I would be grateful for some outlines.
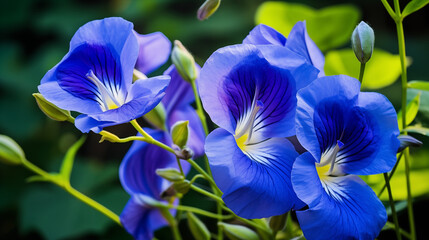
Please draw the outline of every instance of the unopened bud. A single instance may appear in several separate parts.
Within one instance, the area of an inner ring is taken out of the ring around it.
[[[113,143],[118,142],[119,142],[120,138],[114,134],[104,130],[102,130],[99,134],[102,136],[99,142],[100,143],[106,140]]]
[[[71,116],[70,111],[64,110],[58,107],[44,98],[42,94],[38,93],[33,93],[33,97],[34,96],[39,107],[43,113],[50,118],[57,121],[68,121],[72,123],[74,123],[74,118]]]
[[[164,106],[162,103],[159,103],[158,105],[142,117],[155,127],[162,130],[165,130],[165,128],[166,114]]]
[[[228,223],[219,222],[218,225],[221,226],[224,230],[227,237],[232,240],[258,240],[259,238],[257,234],[252,230],[246,227],[240,225],[226,224]]]
[[[191,82],[196,80],[198,73],[195,65],[195,61],[193,57],[188,51],[182,44],[180,41],[176,40],[174,42],[174,47],[172,51],[171,57],[172,61],[175,66],[176,69],[182,78],[188,82]]]
[[[188,141],[189,133],[188,127],[189,121],[178,121],[172,126],[171,133],[173,143],[176,145],[181,149],[183,149]]]
[[[23,151],[19,145],[12,139],[9,137],[4,135],[0,135],[0,162],[7,164],[13,165],[17,165],[21,164],[25,159],[25,156]]]
[[[190,229],[192,234],[196,240],[209,240],[210,238],[210,233],[209,231],[202,221],[196,216],[192,213],[191,212],[187,212],[188,225]]]
[[[162,169],[158,169],[156,170],[156,174],[165,179],[172,182],[179,182],[184,180],[185,179],[184,177],[177,169],[173,168],[166,168]]]
[[[201,6],[198,10],[197,15],[198,19],[200,20],[204,20],[208,18],[217,10],[220,5],[221,0],[206,0]]]
[[[362,21],[358,24],[358,25],[354,30],[351,37],[352,47],[357,58],[361,63],[365,63],[371,58],[374,47],[374,42],[375,38],[373,29],[366,23]]]

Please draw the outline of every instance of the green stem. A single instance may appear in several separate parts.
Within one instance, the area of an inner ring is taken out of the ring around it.
[[[411,236],[408,232],[401,228],[399,228],[399,230],[401,234],[402,235],[408,239],[412,238],[411,237]],[[395,227],[394,223],[392,223],[388,221],[387,220],[386,225],[389,225],[389,227],[393,228]]]
[[[185,177],[185,175],[181,164],[180,160],[176,155],[176,160],[180,170],[181,175]]]
[[[393,20],[394,19],[396,22],[395,18],[396,20],[396,15],[395,13],[387,1],[388,0],[381,0],[382,3],[387,11]]]
[[[106,216],[115,222],[119,225],[122,226],[120,222],[119,216],[117,215],[109,209],[92,199],[80,192],[75,189],[71,186],[69,181],[63,178],[50,174],[43,170],[38,167],[27,160],[24,160],[22,163],[26,168],[35,173],[43,177],[47,180],[60,187],[73,196],[79,200],[93,208]]]
[[[206,190],[200,188],[194,185],[191,185],[191,189],[192,189],[197,192],[206,196],[213,199],[214,200],[222,204],[224,204],[223,200],[219,197],[218,196],[206,191]]]
[[[138,140],[144,141],[150,144],[152,144],[162,148],[163,149],[172,153],[177,156],[176,152],[170,147],[161,142],[160,142],[156,140],[151,136],[145,132],[141,126],[140,126],[136,120],[129,121],[135,128],[139,133],[143,135],[143,138],[139,138]]]
[[[398,166],[401,158],[402,158],[403,154],[403,152],[401,152],[397,159],[397,160],[394,166],[389,175],[389,181],[390,181]],[[386,188],[386,184],[384,184],[384,185],[380,191],[379,192],[377,196],[380,198],[382,194]]]
[[[206,136],[207,134],[208,136],[208,129],[206,119],[199,95],[198,93],[196,84],[195,80],[193,81],[191,81],[192,88],[194,93],[197,110],[197,113],[199,117],[203,127]]]
[[[209,174],[208,176],[208,173],[203,170],[196,162],[191,159],[189,159],[187,160],[196,171],[203,175],[206,180],[209,181],[209,182],[212,186],[216,186],[215,182],[213,180]]]
[[[398,240],[402,240],[401,234],[400,233],[399,224],[395,207],[395,204],[393,200],[390,184],[389,180],[388,175],[387,173],[383,173],[384,178],[386,183],[387,188],[389,197],[389,201],[392,212],[392,216],[394,221],[395,226],[395,230],[396,234]]]
[[[261,230],[270,235],[273,234],[265,228],[254,222],[248,219],[243,218],[238,216],[231,210],[228,207],[224,206],[223,205],[223,209],[232,214],[236,218],[244,223],[248,224],[248,225]]]
[[[364,74],[365,68],[366,63],[361,63],[360,69],[359,80],[361,84],[361,89],[362,87],[362,83]]]
[[[170,226],[171,229],[173,234],[174,240],[180,240],[182,239],[179,231],[178,224],[176,220],[172,215],[169,210],[169,207],[167,206],[162,205],[159,209],[164,218],[165,218]]]
[[[170,205],[169,204],[168,208],[172,208],[183,211],[187,211],[191,212],[204,216],[217,219],[229,219],[234,217],[233,215],[229,215],[225,216],[212,213],[201,209],[189,206],[179,205],[176,206]]]
[[[403,18],[402,18],[399,4],[399,0],[395,0],[394,5],[397,18],[395,20],[396,25],[397,29],[398,43],[399,53],[401,62],[401,66],[402,74],[401,72],[402,95],[402,125],[403,129],[406,129],[406,109],[407,101],[406,103],[407,95],[407,74],[405,42],[403,26],[402,22]],[[416,239],[416,235],[414,219],[412,200],[411,188],[410,177],[409,154],[409,149],[405,149],[404,152],[406,182],[407,188],[407,206],[409,222],[410,225],[411,239],[414,240]],[[405,130],[403,134],[408,134]]]

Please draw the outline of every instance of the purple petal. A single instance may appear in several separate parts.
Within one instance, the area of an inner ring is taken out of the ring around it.
[[[134,31],[134,33],[138,40],[139,48],[138,58],[135,67],[137,69],[145,74],[149,74],[167,61],[169,57],[171,49],[171,43],[168,39],[163,33],[159,32],[155,32],[150,34],[144,35],[139,34]]]
[[[168,87],[167,87],[165,96],[162,101],[166,110],[167,114],[170,113],[176,109],[189,105],[195,101],[195,97],[192,88],[191,84],[184,80],[182,78],[173,65],[164,72],[164,75],[168,75],[172,78]],[[196,64],[197,69],[199,72],[200,67]]]

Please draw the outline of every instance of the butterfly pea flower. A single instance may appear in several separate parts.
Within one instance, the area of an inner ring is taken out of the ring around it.
[[[306,29],[306,21],[298,21],[294,26],[289,34],[288,39],[280,33],[274,29],[266,25],[262,24],[257,25],[242,42],[246,44],[263,45],[270,45],[283,46],[296,53],[304,57],[308,62],[314,66],[320,71],[318,76],[320,77],[324,76],[324,57],[322,53],[314,42],[309,36]]]
[[[166,44],[157,45],[133,31],[133,24],[121,18],[115,17],[89,22],[80,28],[71,39],[69,51],[59,63],[45,74],[38,88],[41,94],[50,102],[62,109],[81,113],[75,120],[76,127],[83,132],[93,131],[98,133],[105,127],[125,123],[142,116],[149,111],[159,103],[169,82],[169,76],[160,76],[142,79],[133,83],[133,71],[135,66],[148,72],[154,69],[155,65],[159,65],[162,61],[155,59],[151,64],[149,58],[159,52],[163,55],[171,50],[165,50]],[[149,50],[145,44],[152,46]],[[147,67],[142,67],[145,63]]]
[[[293,191],[290,180],[290,172],[294,160],[298,155],[293,146],[286,138],[295,134],[294,124],[296,103],[296,91],[317,78],[318,70],[311,65],[301,56],[281,46],[258,46],[246,44],[241,44],[222,48],[213,53],[202,68],[198,82],[200,95],[202,100],[203,106],[213,122],[220,127],[211,132],[206,139],[205,149],[216,184],[223,193],[222,197],[226,205],[239,216],[247,218],[259,218],[280,215],[301,204]]]
[[[119,174],[121,183],[124,189],[132,196],[120,215],[120,220],[125,229],[136,239],[144,240],[153,238],[154,231],[168,224],[158,207],[153,206],[152,202],[160,202],[168,205],[168,202],[161,197],[162,193],[170,187],[170,182],[156,174],[156,169],[165,168],[172,168],[179,169],[177,163],[175,155],[160,148],[154,145],[139,141],[135,141],[125,156],[120,166]],[[145,128],[144,130],[155,139],[168,145],[172,144],[170,135],[164,131]],[[182,162],[182,168],[185,173],[189,172],[191,166],[186,162]],[[174,215],[176,210],[170,209],[170,213]],[[179,201],[175,200],[172,205],[177,205]]]
[[[378,93],[368,92],[360,92],[360,84],[358,80],[347,76],[339,76],[321,77],[298,92],[298,100],[296,118],[296,130],[298,141],[309,151],[299,156],[294,163],[292,170],[292,185],[299,199],[308,205],[308,209],[296,211],[297,216],[305,237],[310,240],[315,239],[374,239],[385,225],[387,218],[386,210],[371,188],[357,175],[366,175],[384,173],[390,171],[396,162],[396,155],[399,145],[398,136],[399,132],[396,113],[392,105],[387,98]]]

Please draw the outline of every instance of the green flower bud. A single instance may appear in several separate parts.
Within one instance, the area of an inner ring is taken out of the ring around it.
[[[155,127],[162,130],[165,130],[165,125],[166,115],[164,105],[161,103],[158,104],[158,105],[142,117]]]
[[[217,10],[220,5],[221,0],[206,0],[201,6],[198,10],[197,14],[197,18],[200,20],[204,20],[208,18]]]
[[[42,94],[38,93],[33,93],[33,97],[34,96],[39,107],[43,113],[50,118],[57,121],[68,121],[72,123],[74,123],[74,118],[71,116],[70,111],[65,110],[61,109],[52,103],[48,101],[44,98]]]
[[[176,40],[174,42],[174,47],[172,51],[171,57],[172,61],[176,68],[179,73],[183,79],[189,82],[195,81],[197,77],[198,73],[196,68],[195,65],[195,61],[193,57],[188,51],[182,44],[180,41]]]
[[[185,178],[184,177],[177,169],[173,168],[166,168],[162,169],[158,169],[156,170],[156,174],[165,179],[172,182],[179,182],[184,181]]]
[[[196,240],[209,240],[210,238],[210,233],[209,231],[202,221],[196,217],[193,213],[189,212],[187,212],[188,225],[190,229],[192,234]]]
[[[104,130],[99,133],[102,136],[99,142],[100,143],[106,140],[113,143],[118,142],[119,142],[120,138],[114,134],[111,133],[107,131]]]
[[[374,47],[374,40],[375,38],[373,29],[367,24],[365,22],[361,21],[357,27],[354,30],[351,37],[352,47],[357,58],[361,63],[365,63],[371,58]]]
[[[252,230],[246,227],[239,225],[228,224],[226,223],[221,222],[217,224],[222,227],[224,230],[227,237],[232,240],[258,240],[259,238],[257,234]]]
[[[14,140],[9,137],[4,135],[0,135],[0,162],[7,164],[14,165],[18,165],[22,163],[25,159],[25,155],[22,149]]]
[[[189,132],[188,127],[189,121],[178,121],[172,126],[171,133],[172,139],[174,144],[176,145],[181,149],[183,149],[185,146],[187,142],[189,136]]]
[[[174,182],[173,184],[174,190],[178,193],[182,194],[183,195],[187,193],[189,191],[190,187],[190,182],[187,180],[183,180],[185,181],[178,182]]]

